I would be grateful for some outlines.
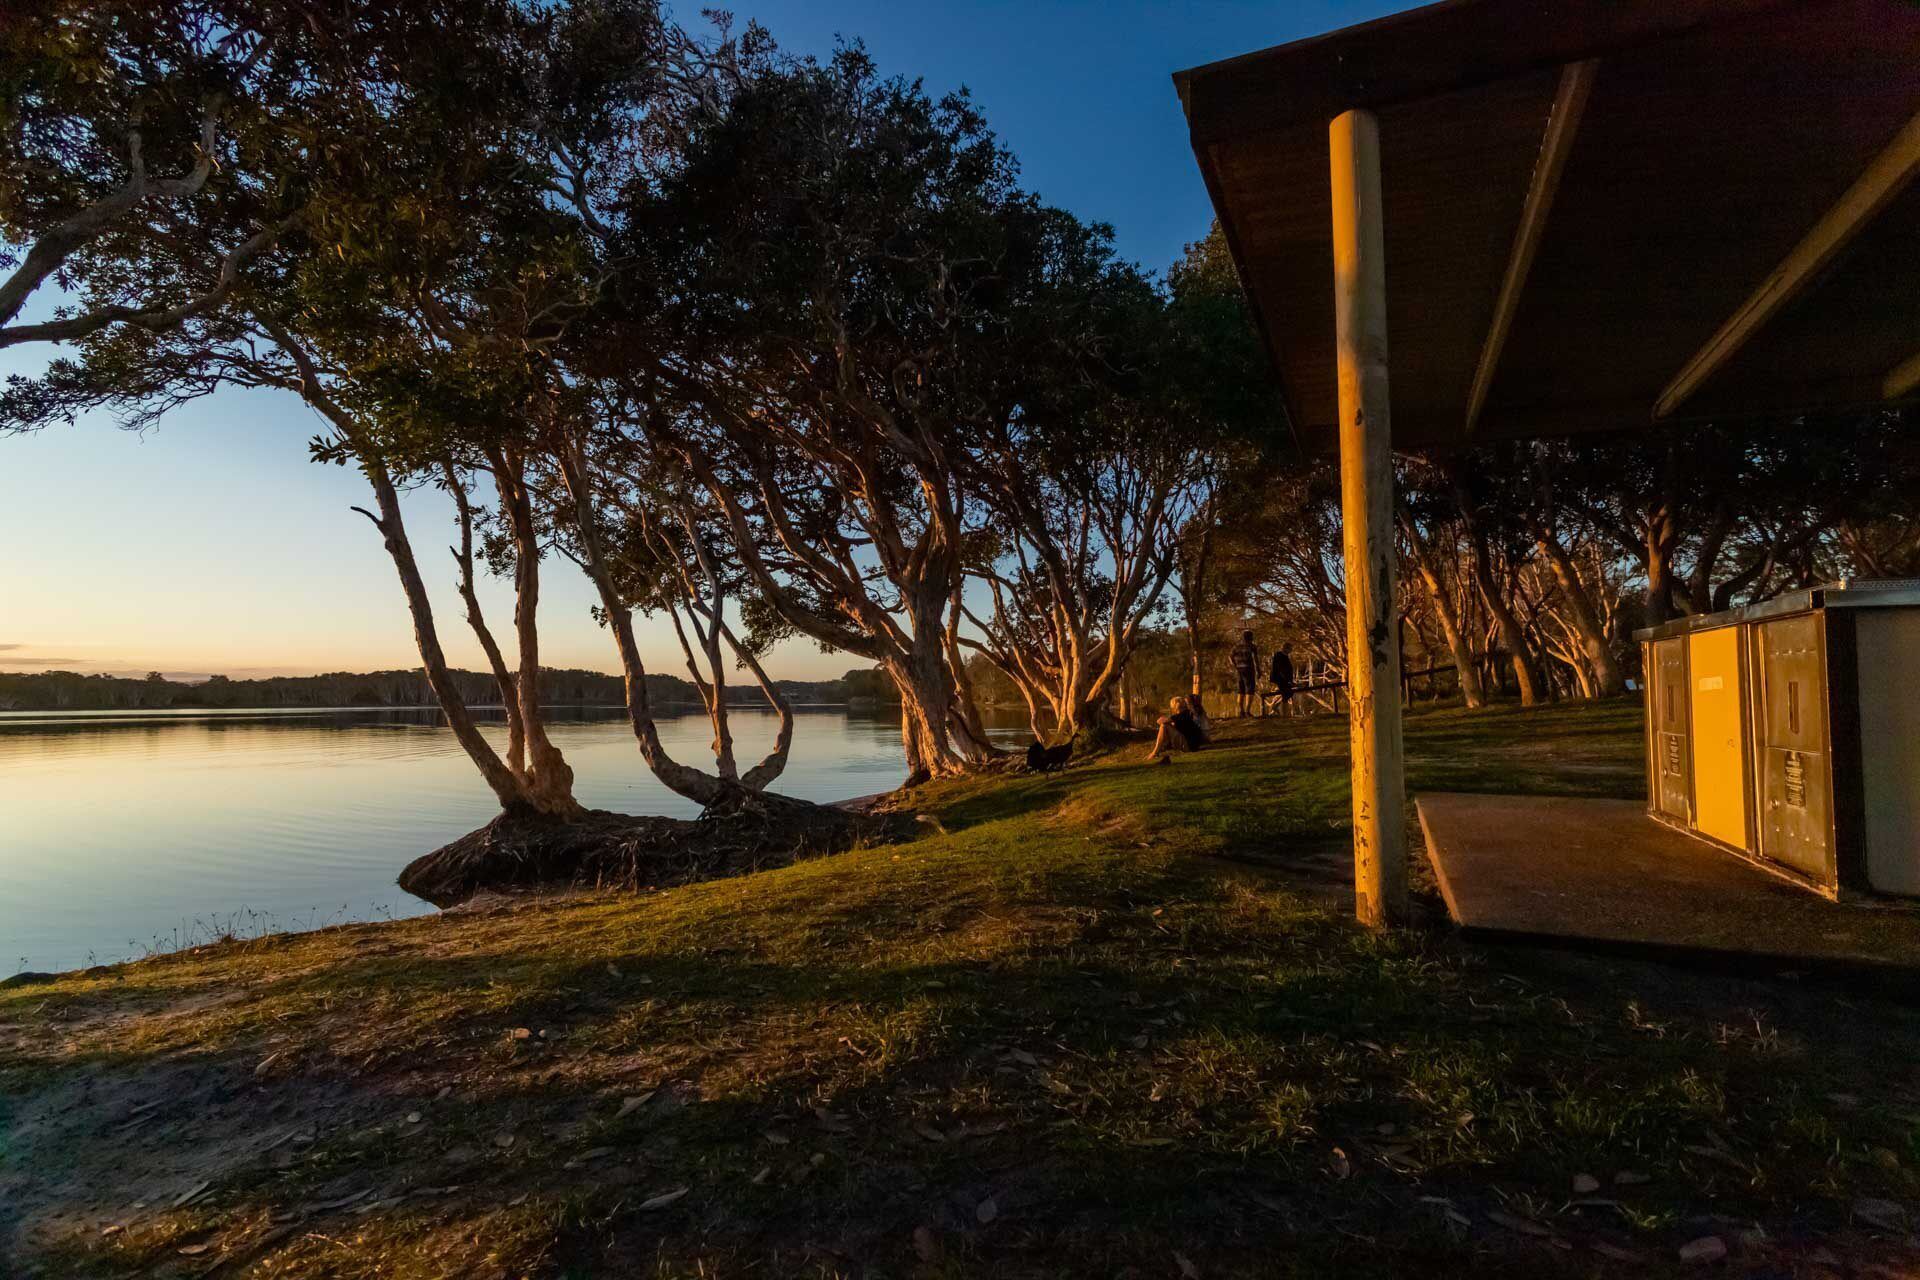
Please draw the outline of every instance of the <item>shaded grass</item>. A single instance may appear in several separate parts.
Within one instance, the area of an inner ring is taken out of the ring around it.
[[[0,1238],[53,1274],[224,1273],[270,1275],[1181,1275],[1366,1274],[1577,1274],[1614,1265],[1594,1247],[1638,1251],[1637,1273],[1672,1264],[1678,1242],[1719,1233],[1746,1267],[1796,1270],[1826,1247],[1859,1261],[1920,1257],[1856,1211],[1863,1197],[1903,1205],[1920,1195],[1920,1026],[1910,1011],[1821,988],[1463,946],[1440,930],[1373,937],[1351,926],[1340,895],[1347,851],[1344,725],[1315,721],[1226,726],[1218,747],[1163,767],[1123,756],[1055,775],[943,782],[913,797],[942,832],[736,880],[259,940],[84,973],[0,996],[0,1205]],[[1637,708],[1613,706],[1427,713],[1410,722],[1415,787],[1630,795],[1639,791]],[[1603,1182],[1597,1197],[1571,1193],[1580,1172]],[[205,1198],[167,1206],[204,1180]]]

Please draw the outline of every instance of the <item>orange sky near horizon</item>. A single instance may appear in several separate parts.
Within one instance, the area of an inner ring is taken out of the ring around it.
[[[223,394],[177,411],[159,430],[137,437],[102,418],[1,440],[0,444],[0,670],[4,672],[60,670],[198,679],[217,672],[234,678],[416,668],[420,661],[396,573],[371,525],[349,507],[372,505],[363,479],[350,469],[312,464],[305,444],[318,425],[297,398],[271,391]],[[415,552],[431,590],[442,644],[453,665],[483,671],[486,660],[465,621],[448,546],[454,538],[453,507],[439,492],[410,493],[403,504]],[[572,563],[556,559],[545,567],[541,608],[542,665],[612,672],[619,668],[610,637],[591,617],[592,589]],[[778,678],[831,679],[868,662],[803,641],[778,645],[768,665]],[[684,661],[665,621],[641,621],[639,636],[648,670],[685,675]],[[512,662],[510,584],[483,575],[479,588],[488,619]],[[17,356],[0,362],[0,376],[28,363]]]

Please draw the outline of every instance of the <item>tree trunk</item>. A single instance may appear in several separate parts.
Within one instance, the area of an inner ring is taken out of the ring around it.
[[[1454,494],[1465,528],[1470,549],[1470,563],[1476,588],[1494,621],[1502,642],[1508,651],[1523,706],[1534,706],[1546,701],[1545,684],[1530,644],[1518,620],[1494,579],[1484,530],[1480,527],[1471,500],[1456,481]]]
[[[1647,585],[1647,608],[1649,624],[1656,625],[1671,619],[1675,612],[1673,601],[1674,583],[1673,559],[1679,539],[1678,518],[1679,492],[1679,458],[1677,441],[1670,439],[1666,442],[1660,481],[1661,493],[1650,502],[1645,529]]]
[[[901,728],[909,785],[937,777],[963,773],[966,763],[950,741],[949,721],[954,692],[951,674],[939,648],[917,641],[906,653],[886,658],[882,664],[900,694],[902,713]]]
[[[539,574],[540,547],[524,478],[524,459],[517,452],[502,455],[498,482],[515,544],[515,625],[519,664],[515,685],[526,738],[527,761],[525,789],[530,802],[543,811],[567,817],[582,812],[572,793],[573,771],[545,733],[541,700],[537,611],[540,587]]]
[[[590,497],[585,460],[575,443],[562,440],[555,451],[561,463],[563,478],[573,499],[575,521],[585,569],[600,598],[621,664],[629,720],[644,762],[659,781],[669,789],[706,807],[733,793],[738,787],[672,759],[662,744],[652,715],[645,671],[634,637],[630,610],[615,588],[602,551]]]
[[[958,739],[977,745],[984,753],[996,755],[1004,754],[992,746],[975,698],[973,683],[960,649],[959,634],[962,606],[960,585],[956,584],[952,596],[943,638],[947,662],[955,684],[952,730]]]
[[[535,808],[525,794],[520,779],[508,768],[479,731],[463,701],[445,661],[427,592],[406,533],[396,490],[383,464],[363,459],[363,468],[373,487],[380,516],[370,518],[383,537],[388,552],[396,568],[407,601],[426,677],[455,737],[494,792],[504,812],[517,813]]]
[[[525,778],[525,730],[514,678],[484,616],[476,591],[473,559],[472,512],[464,486],[450,464],[442,467],[445,480],[456,503],[461,537],[460,547],[452,549],[459,571],[459,591],[467,610],[466,618],[484,652],[500,693],[508,731],[507,767],[519,778]]]
[[[1464,703],[1469,710],[1485,707],[1486,695],[1471,646],[1460,626],[1451,599],[1433,565],[1429,546],[1409,524],[1408,529],[1413,562],[1427,592],[1447,646],[1453,659]]]
[[[1568,554],[1551,532],[1543,530],[1537,540],[1537,545],[1546,558],[1566,602],[1568,621],[1580,639],[1598,696],[1611,696],[1625,693],[1624,676],[1612,650],[1604,629],[1594,611],[1585,586]],[[1584,693],[1589,688],[1582,672],[1581,685]]]
[[[740,778],[740,784],[751,791],[764,791],[783,771],[790,752],[794,723],[792,707],[787,698],[767,675],[755,654],[736,639],[730,629],[722,622],[717,624],[729,647],[755,678],[770,706],[776,711],[779,721],[774,744],[766,756]]]
[[[1647,581],[1646,602],[1649,624],[1656,625],[1672,618],[1675,612],[1672,599],[1674,583],[1672,557],[1675,541],[1669,521],[1661,514],[1649,520],[1647,532]]]

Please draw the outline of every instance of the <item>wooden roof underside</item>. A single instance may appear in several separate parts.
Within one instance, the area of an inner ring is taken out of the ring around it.
[[[1394,442],[1405,447],[1886,402],[1920,389],[1920,4],[1896,0],[1451,0],[1421,10],[1176,75],[1198,158],[1272,354],[1294,433],[1307,450],[1331,448],[1337,430],[1327,125],[1341,110],[1368,106],[1380,119]],[[1481,363],[1490,365],[1477,414],[1469,412]],[[1559,140],[1546,147],[1559,100]]]

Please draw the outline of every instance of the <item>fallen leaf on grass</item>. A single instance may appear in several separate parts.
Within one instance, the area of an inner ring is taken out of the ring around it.
[[[1489,1210],[1486,1215],[1490,1221],[1505,1228],[1536,1237],[1549,1237],[1553,1234],[1551,1229],[1539,1223],[1499,1210]]]
[[[1854,1216],[1869,1225],[1891,1234],[1904,1235],[1907,1229],[1905,1211],[1897,1204],[1886,1200],[1870,1198],[1858,1198],[1852,1206]]]
[[[775,1131],[766,1131],[764,1136],[769,1143],[778,1146],[790,1145],[791,1139],[785,1135]]]
[[[649,1091],[640,1095],[626,1097],[613,1118],[616,1121],[623,1119],[652,1099],[657,1091]]]
[[[1334,1147],[1332,1151],[1329,1166],[1329,1171],[1336,1180],[1344,1180],[1350,1177],[1352,1172],[1351,1162],[1345,1152],[1340,1147]]]
[[[1201,1274],[1195,1263],[1176,1250],[1172,1255],[1184,1280],[1198,1280]]]
[[[673,1191],[661,1193],[641,1202],[638,1210],[645,1212],[655,1211],[666,1207],[676,1202],[689,1193],[691,1187],[683,1187]]]
[[[1723,1163],[1736,1168],[1744,1168],[1737,1157],[1726,1151],[1716,1147],[1701,1145],[1686,1145],[1681,1149],[1688,1153]]]
[[[303,1206],[304,1211],[310,1213],[324,1212],[345,1207],[356,1203],[372,1194],[372,1189],[368,1188],[348,1195],[325,1201],[312,1203]]]
[[[204,1242],[181,1247],[177,1252],[185,1256],[199,1256],[209,1251],[213,1246],[211,1242]]]
[[[1589,1195],[1599,1190],[1600,1184],[1597,1178],[1590,1174],[1580,1173],[1575,1175],[1572,1181],[1572,1190],[1577,1195]]]
[[[1724,1242],[1718,1236],[1707,1236],[1692,1241],[1680,1247],[1677,1254],[1683,1263],[1694,1264],[1702,1264],[1720,1261],[1727,1256],[1728,1251]]]
[[[1440,1196],[1422,1196],[1419,1201],[1435,1206],[1449,1222],[1463,1228],[1471,1228],[1471,1220],[1454,1205],[1452,1201]]]
[[[187,1191],[182,1193],[171,1203],[170,1207],[176,1209],[183,1207],[188,1203],[207,1191],[211,1185],[211,1181],[202,1181]]]
[[[751,1180],[751,1185],[758,1186],[763,1185],[772,1173],[772,1166],[764,1166]]]
[[[1644,1185],[1652,1181],[1651,1176],[1642,1172],[1632,1171],[1621,1171],[1614,1174],[1613,1183],[1618,1186]]]
[[[915,1128],[915,1132],[921,1137],[927,1141],[935,1143],[944,1143],[948,1140],[945,1135],[930,1126],[922,1125]]]
[[[613,1154],[614,1149],[609,1147],[601,1147],[588,1150],[565,1162],[563,1168],[570,1170],[579,1168]]]
[[[999,1212],[997,1204],[993,1198],[989,1197],[980,1202],[976,1209],[976,1218],[982,1225],[992,1223],[998,1216]]]
[[[912,1239],[915,1252],[922,1262],[929,1263],[936,1261],[939,1256],[939,1246],[933,1231],[926,1224],[914,1228]]]
[[[1246,1196],[1257,1205],[1274,1213],[1284,1215],[1287,1211],[1285,1203],[1258,1190],[1246,1190]]]

